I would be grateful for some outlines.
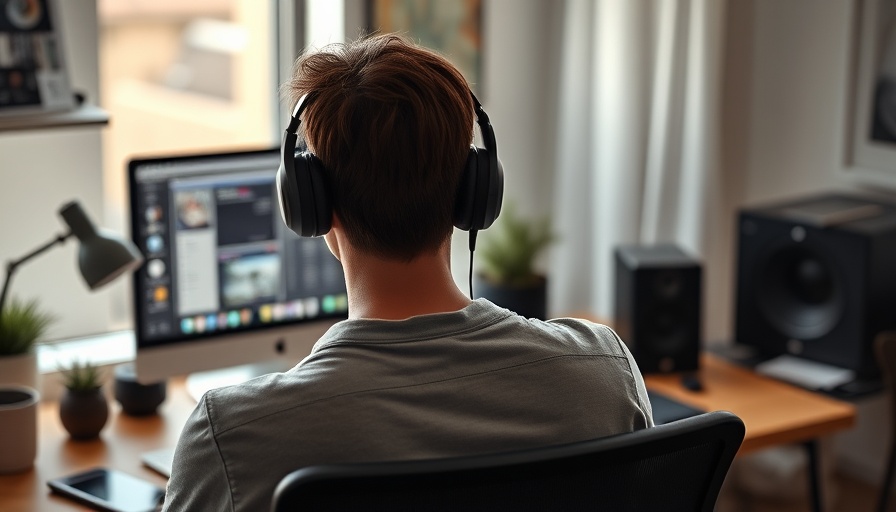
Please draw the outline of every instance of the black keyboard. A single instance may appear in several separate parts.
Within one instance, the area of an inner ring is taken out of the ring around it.
[[[654,423],[656,425],[664,424],[705,413],[705,411],[686,405],[661,393],[648,389],[647,394],[652,408]]]

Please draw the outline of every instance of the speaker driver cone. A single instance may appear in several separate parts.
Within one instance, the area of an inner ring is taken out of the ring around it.
[[[757,302],[765,318],[787,337],[803,340],[818,338],[827,334],[839,323],[844,311],[844,293],[842,281],[836,270],[823,256],[804,246],[791,246],[772,253],[765,261],[757,286]]]

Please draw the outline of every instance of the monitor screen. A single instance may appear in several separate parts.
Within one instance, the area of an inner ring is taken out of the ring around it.
[[[341,266],[321,238],[300,238],[283,224],[278,209],[275,180],[279,162],[279,149],[270,150],[136,159],[129,162],[130,210],[133,240],[145,256],[145,264],[134,276],[135,335],[138,349],[136,367],[139,380],[146,382],[168,376],[276,358],[296,364],[328,326],[347,315],[347,295]]]

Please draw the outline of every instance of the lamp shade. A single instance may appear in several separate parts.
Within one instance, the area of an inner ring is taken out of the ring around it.
[[[141,253],[131,242],[103,229],[97,229],[77,202],[70,202],[62,207],[59,213],[81,244],[78,253],[79,269],[87,285],[91,290],[96,289],[110,282],[122,274],[138,267],[143,261]]]

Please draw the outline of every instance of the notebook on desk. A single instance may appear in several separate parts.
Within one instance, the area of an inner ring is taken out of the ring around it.
[[[657,425],[668,423],[704,413],[705,411],[686,405],[661,393],[648,389],[647,394],[652,408],[654,424]]]

